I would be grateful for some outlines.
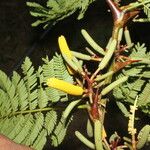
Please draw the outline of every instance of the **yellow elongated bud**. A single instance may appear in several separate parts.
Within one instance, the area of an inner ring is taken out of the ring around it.
[[[69,48],[66,40],[64,36],[62,35],[58,38],[58,42],[61,53],[64,53],[68,58],[72,59],[73,56]]]
[[[76,95],[77,96],[82,95],[84,91],[81,87],[77,86],[74,85],[65,81],[55,78],[51,78],[47,79],[47,80],[46,84],[50,87],[60,90],[67,93],[71,95]]]
[[[66,40],[64,36],[62,35],[58,38],[58,42],[61,53],[66,55],[69,59],[72,59],[73,57],[72,53],[69,48]],[[69,66],[67,65],[68,72],[72,75],[74,74],[74,73],[73,69]]]

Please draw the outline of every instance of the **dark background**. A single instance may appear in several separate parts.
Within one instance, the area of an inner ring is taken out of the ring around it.
[[[70,17],[60,22],[50,29],[46,29],[49,31],[42,30],[42,26],[34,28],[31,27],[31,23],[35,21],[36,19],[29,15],[29,9],[26,5],[26,0],[16,1],[18,0],[1,0],[0,3],[0,61],[0,68],[7,73],[11,73],[16,64],[19,60],[26,52],[26,56],[28,51],[33,52],[30,55],[30,57],[37,66],[40,58],[57,50],[58,50],[57,41],[58,36],[62,34],[66,37],[69,42],[70,47],[81,50],[86,46],[86,42],[83,39],[80,33],[80,29],[84,28],[99,42],[104,46],[107,41],[111,35],[111,25],[112,23],[111,18],[111,14],[106,11],[105,3],[101,4],[98,1],[91,6],[86,13],[85,18],[79,21],[76,20],[78,12]],[[35,2],[42,2],[42,0],[39,0]],[[45,35],[43,38],[43,33]],[[42,38],[42,40],[38,40]]]
[[[71,49],[80,51],[84,52],[84,47],[88,45],[81,36],[80,31],[82,28],[86,29],[93,38],[104,48],[107,42],[111,35],[112,29],[112,19],[111,15],[107,10],[108,8],[104,0],[98,0],[90,6],[85,16],[85,18],[79,21],[76,21],[77,13],[57,24],[53,27],[51,29],[43,30],[42,27],[32,28],[31,24],[36,18],[31,17],[29,13],[29,9],[26,5],[26,0],[0,0],[0,69],[7,73],[10,76],[13,70],[16,70],[20,72],[20,66],[25,56],[29,56],[31,59],[35,67],[42,63],[41,58],[47,56],[52,57],[55,51],[58,51],[57,39],[59,35],[64,34],[71,48]],[[86,121],[86,112],[82,111],[78,111],[75,115],[74,120],[69,129],[68,135],[62,145],[58,149],[62,150],[63,149],[70,150],[68,149],[79,150],[88,150],[88,148],[82,144],[79,140],[75,138],[74,133],[75,130],[79,130],[83,133],[85,133]],[[127,126],[127,120],[122,116],[114,103],[110,103],[108,107],[109,113],[106,117],[106,129],[108,132],[108,136],[113,133],[117,130],[120,135],[126,134]],[[150,40],[149,36],[150,30],[150,24],[136,23],[132,23],[129,25],[129,29],[131,32],[131,37],[135,43],[139,41],[140,43],[145,42],[148,47],[150,47]],[[54,149],[49,147],[49,141],[44,149]],[[138,124],[139,127],[142,123],[147,117],[143,116],[143,120]],[[40,2],[45,3],[41,0],[37,0]]]

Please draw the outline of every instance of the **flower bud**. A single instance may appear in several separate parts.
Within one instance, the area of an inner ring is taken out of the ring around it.
[[[84,90],[83,91],[82,87],[74,85],[65,81],[58,79],[54,78],[50,78],[46,80],[48,81],[46,82],[48,86],[62,91],[67,93],[71,95],[75,95],[78,96],[83,94]]]

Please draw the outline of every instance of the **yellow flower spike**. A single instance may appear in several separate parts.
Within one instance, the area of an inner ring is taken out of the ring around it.
[[[69,48],[66,40],[64,36],[62,35],[58,38],[58,42],[61,53],[66,55],[69,59],[72,59],[73,57],[72,53]],[[72,75],[74,74],[74,71],[71,69],[73,68],[71,68],[67,65],[68,72]]]
[[[65,81],[55,78],[51,78],[47,79],[47,80],[46,84],[50,87],[60,90],[67,93],[71,95],[75,95],[78,96],[83,94],[84,90],[79,86],[74,85]]]
[[[69,48],[66,40],[64,36],[62,35],[58,38],[58,42],[61,53],[64,53],[68,58],[72,59],[73,57],[73,56]]]

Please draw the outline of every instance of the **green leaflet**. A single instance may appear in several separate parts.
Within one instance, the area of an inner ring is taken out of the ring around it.
[[[22,126],[22,129],[20,131],[13,140],[17,143],[22,143],[23,141],[26,137],[30,131],[31,126],[32,128],[33,122],[33,116],[30,114],[29,114],[25,116],[25,120]]]
[[[27,103],[28,94],[27,87],[26,89],[25,83],[23,79],[21,79],[21,77],[17,72],[13,72],[12,81],[13,85],[14,83],[16,90],[15,88],[17,95],[18,93],[18,102],[19,100],[18,106],[20,110],[25,110],[27,108],[28,102]]]
[[[129,114],[129,112],[123,103],[117,101],[116,103],[119,108],[124,115],[125,117],[129,117],[130,112]]]
[[[7,135],[10,139],[14,139],[19,133],[20,132],[21,132],[23,126],[26,120],[25,118],[27,118],[22,115],[18,115],[17,117],[13,117],[14,123],[13,125],[14,129],[10,131]]]
[[[56,1],[48,0],[47,3],[47,7],[51,8],[56,11],[59,11],[60,7],[59,8],[59,3]]]
[[[27,57],[22,65],[23,74],[25,75],[24,77],[25,85],[27,89],[28,96],[27,100],[29,103],[29,109],[35,109],[37,105],[37,92],[36,88],[35,90],[33,90],[37,85],[37,78],[35,73],[34,72],[34,67],[33,67],[31,62],[29,58]]]
[[[143,10],[149,20],[150,18],[150,3],[146,4],[144,4],[144,9]]]
[[[54,63],[55,76],[56,78],[64,80],[70,83],[73,83],[73,81],[72,77],[71,77],[66,69],[66,67],[63,62],[64,61],[61,56],[62,55],[58,55],[56,52],[56,56],[53,57]]]
[[[59,127],[55,127],[57,123],[57,114],[54,107],[50,107],[54,102],[61,101],[62,97],[63,99],[68,100],[67,94],[59,91],[53,92],[53,88],[51,92],[47,92],[48,88],[45,89],[43,86],[43,82],[49,77],[56,77],[68,81],[72,83],[73,81],[72,77],[69,74],[66,69],[66,67],[63,63],[63,60],[60,55],[56,54],[50,61],[48,58],[44,59],[44,63],[42,67],[39,67],[36,72],[29,58],[27,57],[22,65],[23,74],[22,78],[17,72],[13,72],[12,79],[8,78],[4,72],[0,71],[0,133],[3,134],[18,143],[24,144],[32,147],[37,150],[42,150],[46,141],[46,137],[48,136],[52,137],[54,134],[57,140],[57,134],[54,133],[61,131],[58,135],[59,142],[57,145],[61,143],[64,138],[69,122],[64,126],[65,121],[62,125],[63,119],[58,123]],[[54,138],[53,142],[57,142]],[[55,67],[58,66],[58,68]]]
[[[29,132],[26,138],[23,142],[23,144],[28,145],[32,145],[35,140],[37,137],[42,128],[44,121],[44,115],[41,113],[37,113],[36,115],[35,113],[35,117],[32,127],[30,129],[30,134]]]
[[[44,90],[41,86],[39,90],[38,88],[38,104],[39,108],[43,108],[47,106],[48,102],[48,97],[45,90]]]
[[[44,125],[47,130],[48,134],[52,134],[51,133],[53,130],[56,124],[57,118],[57,113],[56,112],[52,110],[53,111],[51,111],[46,114],[45,121],[45,125]]]
[[[141,149],[148,141],[149,143],[148,139],[150,132],[150,125],[145,125],[140,131],[138,135],[137,149]]]
[[[12,110],[11,109],[11,104],[8,96],[7,93],[0,89],[0,105],[1,107],[0,112],[0,116],[4,116],[10,114]]]
[[[144,113],[146,108],[148,114],[149,113],[150,113],[148,109],[149,109],[150,100],[149,95],[150,83],[148,82],[141,79],[134,79],[133,82],[128,83],[124,83],[122,86],[116,87],[113,91],[113,95],[114,93],[115,98],[123,102],[123,101],[125,102],[132,103],[133,105],[135,97],[138,95],[139,95],[138,102],[137,101],[137,106],[142,109],[142,110]],[[146,85],[145,81],[146,82],[148,83]]]
[[[79,10],[79,14],[77,18],[78,20],[83,18],[84,16],[84,14],[88,8],[89,5],[95,1],[96,0],[69,0],[71,1],[63,0],[47,0],[46,6],[44,7],[39,4],[35,2],[29,2],[25,3],[28,4],[26,5],[32,8],[30,12],[31,15],[37,18],[37,22],[36,20],[32,25],[33,26],[37,26],[41,24],[44,24],[43,28],[45,28],[50,25],[55,25],[58,21],[62,20],[67,17],[71,15],[75,12]]]
[[[10,119],[7,118],[3,120],[2,123],[3,123],[1,128],[0,133],[4,134],[5,135],[9,134],[10,130],[11,129],[14,122],[15,118],[12,118]]]
[[[69,125],[72,120],[72,116],[70,120],[69,118],[69,122],[68,119],[66,122],[66,118],[65,120],[63,116],[62,116],[59,122],[54,131],[52,137],[51,135],[52,144],[55,148],[56,147],[60,144],[61,144],[66,134],[67,129]]]
[[[39,135],[32,147],[37,150],[42,150],[46,142],[46,136],[47,134],[45,129],[43,129],[39,134]]]
[[[150,83],[147,83],[142,92],[139,96],[140,101],[139,99],[138,104],[138,106],[149,105],[150,101],[150,93],[149,95],[150,89]]]
[[[10,80],[4,72],[0,71],[0,87],[3,91],[4,92],[6,93],[6,97],[8,97],[8,100],[10,104],[8,105],[8,106],[4,104],[7,109],[11,109],[11,111],[16,111],[18,106],[18,102],[17,98],[15,94],[15,88],[13,84],[12,84]],[[9,106],[10,105],[10,108]]]
[[[150,22],[150,3],[146,3],[148,4],[143,4],[144,8],[143,6],[143,12],[145,13],[146,17],[142,18],[135,19],[134,21],[137,22]],[[141,1],[142,3],[142,0]]]
[[[37,77],[39,78],[39,82],[40,86],[39,84],[38,94],[38,98],[37,96],[38,100],[38,104],[39,108],[43,108],[47,106],[48,102],[48,97],[45,90],[44,89],[42,85],[42,84],[44,81],[44,79],[42,67],[39,67],[38,71],[37,72]]]

